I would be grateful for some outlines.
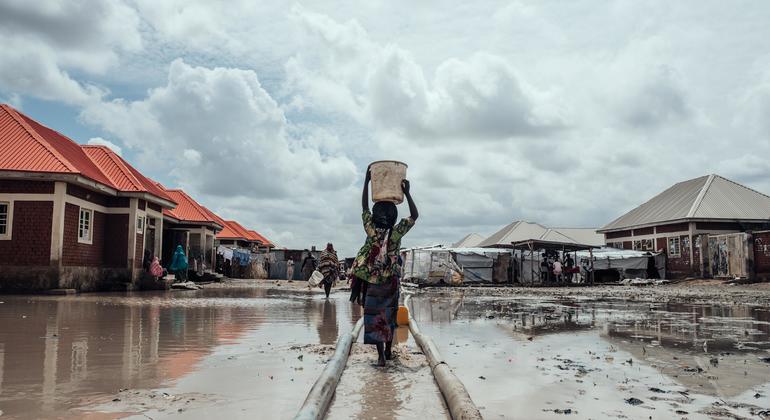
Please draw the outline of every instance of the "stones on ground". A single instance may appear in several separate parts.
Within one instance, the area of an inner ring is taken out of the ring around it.
[[[642,404],[645,403],[641,400],[637,398],[633,397],[627,399],[625,399],[625,402],[633,406],[637,406]]]

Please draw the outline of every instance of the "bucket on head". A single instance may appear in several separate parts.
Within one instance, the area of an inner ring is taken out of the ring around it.
[[[406,177],[407,164],[397,161],[377,161],[370,164],[369,168],[371,172],[372,194],[372,199],[374,202],[387,201],[397,204],[401,204],[404,200],[404,196],[401,183]]]

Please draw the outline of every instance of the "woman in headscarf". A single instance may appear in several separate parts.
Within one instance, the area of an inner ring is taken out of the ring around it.
[[[187,281],[188,260],[181,245],[178,245],[173,255],[169,270],[175,274],[176,280],[183,281]]]
[[[338,276],[339,270],[339,262],[336,251],[334,249],[332,243],[328,243],[325,250],[320,254],[319,270],[324,276],[320,286],[322,285],[325,291],[326,297],[328,298],[333,284]]]
[[[395,329],[399,299],[401,268],[398,262],[401,239],[414,225],[418,217],[418,211],[410,193],[410,184],[408,180],[402,181],[402,188],[410,208],[410,217],[403,219],[396,225],[398,215],[396,205],[391,202],[375,202],[371,213],[369,209],[369,195],[368,186],[371,179],[371,172],[367,170],[362,199],[363,212],[362,216],[364,228],[367,236],[366,242],[359,252],[354,263],[354,273],[357,278],[368,283],[364,306],[365,344],[375,344],[378,352],[378,366],[384,366],[392,357],[392,342]]]

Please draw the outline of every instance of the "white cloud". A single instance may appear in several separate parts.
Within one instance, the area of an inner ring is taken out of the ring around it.
[[[53,1],[32,5],[15,0],[0,5],[0,41],[18,48],[0,50],[0,96],[21,104],[29,95],[71,104],[104,137],[120,143],[126,155],[144,171],[182,186],[212,208],[264,232],[283,245],[304,247],[330,240],[350,254],[360,245],[359,199],[361,176],[368,161],[391,158],[407,161],[422,219],[404,245],[454,241],[471,231],[490,233],[513,219],[528,219],[554,225],[602,225],[675,182],[715,171],[770,193],[770,169],[755,157],[770,153],[769,56],[761,53],[770,34],[768,6],[732,7],[717,3],[619,1],[598,10],[592,1],[552,2],[445,1],[441,7],[402,0],[349,4],[319,0],[305,8],[277,0],[266,0],[256,7],[244,0],[221,4],[197,0],[115,2],[67,8]]]
[[[88,140],[87,144],[92,145],[100,145],[105,146],[109,148],[117,154],[122,156],[122,148],[114,143],[110,141],[100,137],[95,137]]]
[[[293,16],[322,47],[315,55],[305,52],[294,57],[287,64],[288,80],[299,96],[305,95],[319,108],[331,107],[355,117],[363,123],[376,125],[380,130],[391,130],[415,138],[460,138],[499,139],[525,135],[540,135],[563,126],[563,117],[547,96],[524,84],[507,61],[493,54],[477,53],[466,59],[450,58],[439,64],[431,80],[426,79],[423,69],[409,52],[394,44],[379,45],[371,40],[365,31],[355,19],[342,25],[325,16],[295,6]]]
[[[134,101],[117,100],[88,107],[82,113],[83,120],[100,127],[118,138],[135,153],[142,168],[157,178],[168,172],[176,183],[215,208],[220,208],[227,214],[245,214],[245,223],[273,226],[272,232],[279,233],[278,226],[292,226],[291,222],[277,220],[292,212],[285,208],[264,204],[271,202],[293,207],[299,212],[315,222],[334,217],[332,212],[324,214],[324,207],[332,209],[338,206],[339,192],[347,189],[356,178],[355,166],[347,157],[329,150],[323,152],[311,144],[294,139],[289,134],[289,125],[279,106],[264,89],[253,71],[228,68],[208,68],[191,66],[180,59],[170,65],[167,84],[151,90],[146,98]],[[241,206],[245,199],[252,203],[239,210],[227,207],[224,203]],[[296,236],[307,241],[312,231]],[[276,225],[258,222],[265,219],[276,221]]]
[[[133,9],[120,1],[112,2],[71,1],[65,3],[51,0],[36,2],[10,0],[0,3],[0,43],[4,46],[0,51],[0,90],[25,94],[48,100],[56,100],[71,104],[80,104],[97,99],[105,93],[103,88],[98,88],[96,84],[76,80],[70,73],[79,72],[101,75],[118,63],[120,52],[138,52],[143,46],[138,26],[139,18]]]

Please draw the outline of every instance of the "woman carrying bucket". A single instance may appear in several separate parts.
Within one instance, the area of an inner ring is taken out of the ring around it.
[[[406,165],[399,162],[375,162],[368,168],[362,194],[363,224],[367,237],[364,245],[358,253],[354,264],[353,273],[359,279],[367,282],[368,286],[364,306],[364,322],[365,330],[364,343],[376,345],[378,353],[378,365],[383,367],[392,356],[392,344],[398,308],[401,271],[398,261],[401,239],[411,229],[418,217],[418,212],[410,193],[410,182],[404,178]],[[396,225],[398,214],[396,204],[402,202],[404,195],[409,205],[410,217],[403,219]],[[374,205],[372,211],[369,210],[369,184],[372,180]]]

